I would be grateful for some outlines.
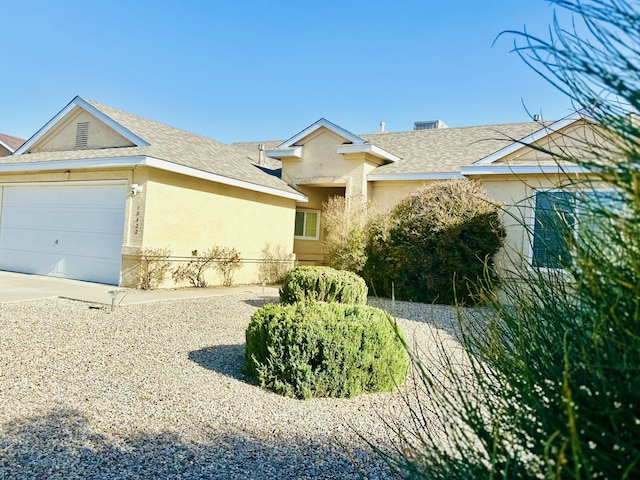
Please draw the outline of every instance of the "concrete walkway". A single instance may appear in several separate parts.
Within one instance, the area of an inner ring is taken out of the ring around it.
[[[148,291],[118,287],[110,285],[59,278],[0,271],[0,303],[62,297],[86,302],[110,305],[113,301],[117,305],[124,305],[164,301],[248,293],[267,296],[278,296],[278,288],[270,286],[264,287],[257,285],[251,285],[226,287],[163,289]]]

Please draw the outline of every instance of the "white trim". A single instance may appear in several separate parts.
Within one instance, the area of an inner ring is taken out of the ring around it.
[[[140,166],[146,166],[228,185],[307,203],[308,197],[300,193],[287,192],[279,189],[260,185],[211,173],[151,157],[141,156],[133,156],[131,157],[85,159],[42,162],[8,163],[0,163],[0,172],[22,172],[79,169],[118,168]]]
[[[576,174],[589,173],[589,171],[583,167],[572,165],[565,166],[553,165],[525,165],[521,166],[499,165],[489,165],[485,166],[469,166],[460,168],[462,176],[479,175],[501,175],[510,174],[519,175],[542,174]]]
[[[91,159],[66,160],[62,160],[35,162],[0,163],[0,172],[21,172],[44,171],[58,170],[79,169],[87,169],[123,167],[132,167],[138,165],[144,165],[146,156],[131,156],[129,157],[103,157]]]
[[[367,143],[363,139],[354,134],[323,118],[320,118],[319,120],[284,142],[277,147],[280,148],[286,148],[295,146],[295,143],[311,134],[322,127],[326,128],[330,130],[354,144],[362,144]]]
[[[575,122],[582,119],[590,120],[590,118],[583,109],[557,121],[548,126],[544,127],[529,135],[519,140],[517,140],[505,147],[475,162],[474,165],[488,165],[492,164],[506,156],[523,148],[547,136],[552,133],[562,129]]]
[[[5,148],[12,154],[15,152],[15,149],[14,149],[6,143],[4,142],[0,139],[0,146],[4,147]]]
[[[0,187],[55,187],[63,185],[66,186],[90,186],[94,185],[101,186],[107,186],[111,185],[124,186],[128,186],[128,180],[124,179],[116,179],[114,180],[91,180],[57,181],[47,181],[39,182],[35,181],[27,182],[0,182]]]
[[[144,165],[151,167],[215,182],[240,188],[246,189],[303,202],[307,202],[308,198],[305,194],[288,192],[271,187],[264,186],[208,172],[162,160],[147,156]]]
[[[44,136],[52,129],[76,107],[82,108],[89,113],[131,142],[140,147],[145,146],[149,146],[150,144],[103,113],[98,109],[77,95],[72,101],[22,145],[14,154],[19,155],[24,153],[30,149],[36,142]]]
[[[286,158],[290,157],[301,158],[302,156],[302,147],[298,147],[283,149],[269,150],[265,151],[265,156],[272,158],[280,159],[284,157]]]
[[[310,213],[314,213],[317,215],[316,220],[316,232],[315,236],[299,236],[295,235],[295,229],[294,232],[294,239],[299,240],[306,240],[315,241],[319,240],[320,234],[320,230],[321,212],[320,210],[300,208],[300,209],[296,208],[296,213],[304,213],[305,215],[303,219],[303,230],[306,226],[306,215]],[[295,228],[295,219],[294,221],[294,230]]]
[[[358,153],[370,153],[375,156],[393,162],[400,160],[400,158],[378,147],[373,144],[356,144],[354,145],[342,145],[337,148],[337,153],[341,154]]]
[[[459,179],[465,178],[463,174],[456,172],[434,172],[430,173],[407,173],[385,174],[378,174],[372,173],[367,176],[367,181],[401,181],[424,180],[436,180]]]

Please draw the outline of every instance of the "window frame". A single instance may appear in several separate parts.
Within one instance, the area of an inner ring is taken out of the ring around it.
[[[295,220],[294,223],[294,239],[299,240],[308,240],[315,241],[319,240],[320,236],[320,218],[321,214],[320,210],[308,209],[296,209],[296,218],[298,213],[302,213],[304,215],[303,220],[303,234],[302,236],[295,234]],[[316,214],[316,222],[315,235],[313,236],[304,235],[306,233],[307,217],[308,214]]]

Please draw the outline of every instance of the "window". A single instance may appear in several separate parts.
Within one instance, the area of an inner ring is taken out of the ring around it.
[[[586,229],[592,230],[596,227],[589,221],[588,214],[578,206],[587,203],[597,208],[603,208],[610,211],[622,208],[621,200],[612,190],[574,192],[549,190],[535,192],[535,210],[531,262],[534,267],[560,269],[571,261],[570,243],[577,230],[581,228],[584,237],[589,235]]]
[[[319,211],[296,211],[294,236],[299,239],[314,240],[319,239]]]
[[[575,204],[573,195],[569,192],[559,191],[540,191],[535,193],[535,215],[533,231],[532,262],[533,267],[560,268],[570,261],[570,250],[567,241],[575,226]]]

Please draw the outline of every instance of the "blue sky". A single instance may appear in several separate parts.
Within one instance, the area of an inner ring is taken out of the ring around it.
[[[322,116],[356,134],[377,131],[382,120],[389,131],[412,130],[414,121],[441,119],[451,127],[528,121],[523,102],[531,113],[542,113],[544,119],[558,119],[570,113],[572,104],[512,53],[513,37],[502,37],[492,46],[500,31],[515,29],[546,35],[554,10],[545,0],[452,0],[445,2],[430,0],[310,0],[148,1],[0,0],[3,71],[0,92],[0,132],[28,138],[77,95],[225,142],[287,139]]]

